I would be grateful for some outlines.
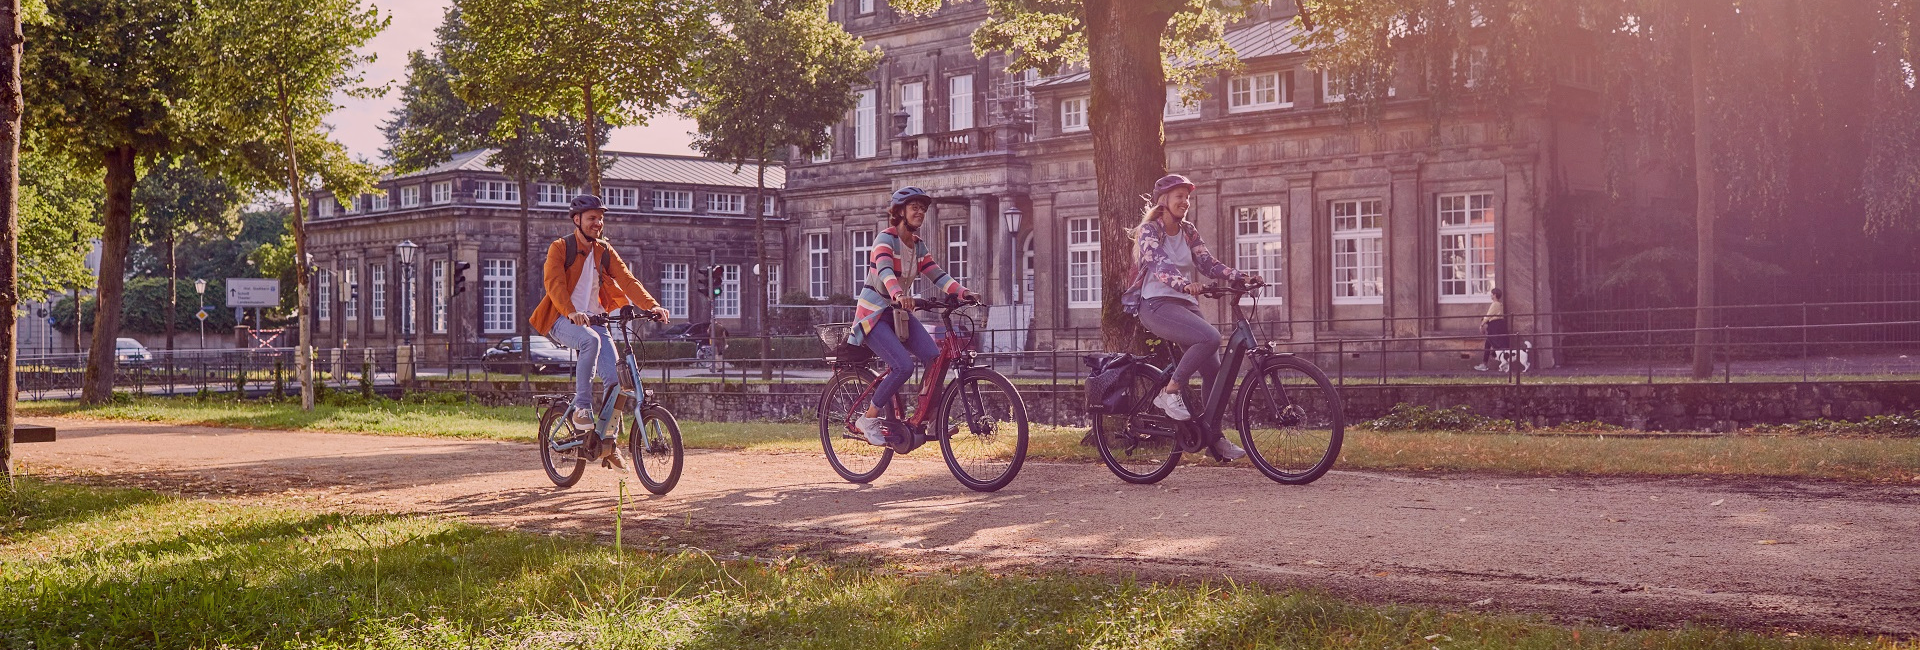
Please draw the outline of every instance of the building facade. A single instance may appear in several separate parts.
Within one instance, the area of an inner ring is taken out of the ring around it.
[[[1193,219],[1216,254],[1236,268],[1258,272],[1273,283],[1253,313],[1272,337],[1311,348],[1337,346],[1342,339],[1402,339],[1406,343],[1367,343],[1399,365],[1455,365],[1473,348],[1494,287],[1503,289],[1509,314],[1552,312],[1547,207],[1560,197],[1602,190],[1601,143],[1589,110],[1595,91],[1574,78],[1541,91],[1536,102],[1499,114],[1469,105],[1436,107],[1417,74],[1401,75],[1375,121],[1355,123],[1339,82],[1310,68],[1289,9],[1260,10],[1226,35],[1245,66],[1202,85],[1205,98],[1189,103],[1181,89],[1166,88],[1166,166],[1197,181]],[[786,196],[797,245],[788,264],[816,296],[845,292],[858,282],[864,246],[884,223],[884,198],[893,186],[920,185],[943,199],[926,231],[938,258],[957,268],[994,303],[1031,305],[1019,315],[1040,349],[1076,347],[1096,342],[1101,297],[1100,227],[1134,217],[1102,220],[1097,211],[1085,72],[1042,79],[1005,73],[1002,56],[974,57],[968,37],[986,15],[979,3],[960,3],[921,18],[894,14],[878,0],[836,2],[836,18],[887,56],[868,87],[856,88],[857,107],[834,132],[829,155],[790,161]],[[1513,318],[1522,335],[1552,333],[1550,317]],[[1217,322],[1228,319],[1228,305],[1205,305]]]
[[[316,192],[307,210],[309,246],[317,270],[311,308],[317,317],[316,346],[391,347],[412,340],[432,360],[477,358],[481,346],[516,335],[544,294],[542,268],[549,243],[574,231],[566,206],[582,190],[544,181],[523,189],[487,162],[490,150],[465,151],[435,168],[380,180],[375,193],[342,199]],[[756,169],[695,157],[605,152],[613,161],[603,169],[603,199],[608,208],[606,236],[636,275],[678,321],[715,321],[735,333],[752,332],[761,310],[756,292],[748,291],[758,254],[765,252],[769,295],[780,296],[787,226],[776,197],[784,182],[782,167],[768,167],[765,205],[751,206],[756,184]],[[521,283],[520,191],[532,191],[528,265]],[[702,268],[720,267],[719,294],[703,290]],[[407,240],[418,246],[412,265],[403,264],[397,246]],[[766,238],[754,241],[755,219],[766,218]]]

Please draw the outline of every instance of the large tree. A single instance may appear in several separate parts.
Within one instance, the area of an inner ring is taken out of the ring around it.
[[[134,266],[149,264],[148,272],[165,275],[172,289],[166,293],[164,324],[167,350],[175,350],[180,273],[177,254],[179,237],[184,233],[230,234],[237,227],[240,204],[245,197],[238,189],[223,179],[210,174],[192,156],[158,161],[141,179],[134,196],[138,219],[135,236],[146,248],[134,256]]]
[[[304,410],[313,408],[312,355],[312,315],[307,312],[311,262],[307,247],[302,200],[313,175],[337,196],[353,196],[371,189],[375,169],[350,160],[341,145],[327,138],[322,119],[334,110],[333,95],[342,92],[364,96],[380,91],[363,87],[360,66],[374,59],[358,51],[390,21],[358,0],[208,0],[207,8],[193,31],[204,64],[194,72],[194,83],[218,110],[212,113],[220,119],[211,126],[245,139],[228,162],[231,173],[250,179],[258,187],[272,187],[279,178],[292,203],[290,226],[294,236],[300,335],[296,363]]]
[[[600,139],[595,135],[601,124],[617,126],[643,122],[645,116],[667,105],[680,89],[689,52],[700,32],[703,12],[694,0],[454,0],[465,25],[463,40],[468,46],[442,52],[461,78],[459,90],[471,104],[500,106],[504,111],[494,129],[503,135],[521,128],[521,116],[551,117],[570,116],[580,119],[588,150],[587,189],[596,196],[601,191]]]
[[[0,65],[0,75],[4,75],[4,88],[0,88],[0,259],[0,315],[10,321],[19,301],[18,254],[19,213],[18,190],[20,186],[19,162],[23,97],[21,91],[20,63],[22,56],[22,8],[20,0],[2,0],[0,4]],[[0,470],[0,479],[9,493],[13,488],[12,446],[16,396],[15,370],[17,349],[15,325],[9,322],[0,325],[0,386]]]
[[[603,140],[609,128],[601,121],[590,137],[580,121],[568,116],[537,118],[523,111],[511,114],[499,103],[473,105],[462,94],[491,100],[490,89],[468,82],[448,62],[448,51],[466,51],[472,48],[458,7],[447,10],[433,55],[418,50],[409,54],[408,74],[401,104],[383,126],[389,145],[384,150],[397,172],[417,171],[450,159],[455,153],[480,148],[495,149],[487,161],[515,180],[520,190],[520,259],[515,272],[521,313],[530,313],[544,291],[530,279],[532,264],[530,229],[534,180],[553,181],[570,188],[585,183],[589,169],[598,163],[588,160],[586,139]],[[526,318],[513,319],[522,340],[521,350],[530,350],[531,327]],[[532,365],[523,365],[523,378]]]
[[[715,12],[709,22],[714,31],[703,40],[683,111],[697,122],[698,132],[692,145],[707,156],[741,165],[756,165],[756,189],[749,207],[755,213],[755,282],[747,297],[756,301],[763,379],[771,379],[770,340],[767,323],[767,261],[765,253],[765,179],[769,159],[790,146],[811,154],[825,145],[825,130],[855,105],[852,87],[865,79],[879,61],[881,53],[863,49],[861,42],[827,17],[832,0],[715,0]]]
[[[1036,69],[1049,75],[1065,68],[1084,65],[1090,73],[1089,125],[1092,139],[1101,233],[1102,287],[1102,329],[1107,349],[1136,349],[1141,333],[1136,320],[1124,313],[1119,302],[1126,285],[1133,252],[1131,230],[1137,226],[1144,209],[1140,197],[1166,169],[1163,129],[1164,94],[1160,91],[1170,80],[1187,87],[1239,64],[1223,37],[1227,26],[1269,0],[985,0],[990,17],[972,34],[975,52],[1008,52],[1011,70]],[[942,0],[895,0],[894,5],[904,11],[925,14],[941,9]]]

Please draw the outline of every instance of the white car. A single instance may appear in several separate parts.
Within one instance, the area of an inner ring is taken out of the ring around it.
[[[152,360],[152,356],[149,350],[135,338],[116,338],[116,347],[115,354],[118,364],[137,366],[146,364]]]

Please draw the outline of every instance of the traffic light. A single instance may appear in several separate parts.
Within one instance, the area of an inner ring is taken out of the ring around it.
[[[472,266],[469,262],[460,261],[455,263],[454,275],[452,279],[453,283],[452,295],[457,296],[466,291],[467,273]]]
[[[710,270],[714,267],[708,267],[704,266],[699,268],[696,280],[697,284],[697,288],[700,292],[704,293],[709,290],[710,274]]]
[[[722,293],[722,285],[724,273],[722,266],[713,266],[706,269],[707,281],[711,295],[716,298],[720,297]]]

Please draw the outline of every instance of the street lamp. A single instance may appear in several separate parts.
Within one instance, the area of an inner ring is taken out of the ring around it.
[[[412,340],[413,313],[410,308],[409,299],[413,287],[412,280],[412,273],[415,256],[420,246],[408,240],[403,240],[395,248],[402,270],[400,275],[403,286],[401,290],[401,329],[403,333],[406,345],[411,346]]]
[[[207,285],[206,280],[202,279],[195,280],[195,286],[198,297],[199,308],[196,315],[200,325],[200,329],[201,349],[206,349],[205,325],[206,317],[206,305],[204,297]]]
[[[1006,276],[1009,280],[1002,285],[1007,289],[1006,299],[1012,302],[1020,302],[1021,290],[1025,280],[1021,276],[1021,252],[1019,248],[1018,232],[1020,228],[1023,213],[1012,200],[1008,200],[1007,205],[1002,214],[1008,237],[1005,249],[1011,267]]]

